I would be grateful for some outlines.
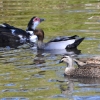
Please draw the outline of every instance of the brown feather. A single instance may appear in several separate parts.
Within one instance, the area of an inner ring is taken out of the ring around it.
[[[65,75],[71,76],[74,77],[89,77],[94,78],[92,77],[99,78],[100,78],[100,64],[96,63],[95,62],[97,61],[95,60],[96,61],[92,63],[89,63],[88,60],[84,63],[85,62],[81,63],[79,63],[83,61],[81,61],[78,59],[79,60],[75,59],[71,59],[73,58],[69,56],[66,56],[60,60],[63,62],[66,62],[68,65],[65,70]],[[78,68],[76,68],[75,69],[74,64],[70,64],[72,63],[74,62],[72,61],[77,62]]]

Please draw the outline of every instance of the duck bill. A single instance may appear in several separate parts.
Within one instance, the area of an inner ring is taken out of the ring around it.
[[[46,19],[40,18],[40,22],[45,21],[45,20]]]

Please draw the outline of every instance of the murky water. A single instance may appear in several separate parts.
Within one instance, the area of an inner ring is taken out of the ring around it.
[[[20,0],[14,1],[16,0],[1,0],[0,3],[0,23],[6,22],[17,27],[19,27],[23,29],[26,29],[29,19],[34,16],[39,16],[46,19],[47,20],[39,25],[40,29],[41,27],[45,32],[45,41],[47,41],[52,38],[57,36],[72,35],[78,35],[82,37],[86,37],[84,41],[82,42],[78,48],[78,50],[70,50],[64,51],[66,50],[50,51],[39,51],[24,47],[18,49],[12,50],[1,48],[0,51],[0,99],[3,100],[54,100],[52,99],[59,100],[94,100],[100,100],[100,79],[93,79],[85,78],[79,79],[64,77],[63,72],[64,74],[65,64],[58,64],[59,60],[62,56],[64,54],[74,55],[76,56],[83,57],[87,57],[96,55],[96,56],[100,55],[100,34],[100,15],[99,17],[100,9],[100,2],[95,0],[96,1],[86,0],[82,1],[78,0],[53,0],[55,1],[49,0],[23,0],[25,1]]]

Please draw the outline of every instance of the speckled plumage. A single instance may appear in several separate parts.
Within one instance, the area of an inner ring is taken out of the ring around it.
[[[89,64],[100,64],[100,58],[98,57],[93,57],[91,58],[78,58],[79,61]]]
[[[76,59],[71,58],[73,57],[68,56],[64,56],[61,60],[60,62],[66,62],[68,65],[65,70],[65,75],[71,76],[74,77],[89,77],[94,78],[92,77],[99,78],[100,78],[100,64],[90,63],[84,63],[86,62],[81,63],[79,62],[83,62]],[[76,62],[78,66],[78,68],[75,68],[74,66],[74,62]]]

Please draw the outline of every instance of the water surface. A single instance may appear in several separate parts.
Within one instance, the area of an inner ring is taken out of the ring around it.
[[[38,27],[43,29],[45,33],[45,42],[56,36],[63,36],[68,35],[66,36],[78,35],[82,37],[86,37],[84,41],[78,46],[78,50],[70,50],[64,51],[66,50],[59,51],[61,50],[55,51],[39,51],[28,48],[23,47],[18,49],[6,50],[3,48],[0,49],[0,99],[3,100],[34,100],[32,99],[39,100],[54,100],[52,99],[59,100],[100,100],[100,79],[92,79],[88,78],[76,79],[65,77],[63,75],[65,67],[65,64],[58,64],[59,61],[62,56],[62,55],[66,54],[73,55],[81,57],[87,57],[96,56],[100,55],[100,34],[99,36],[100,31],[99,27],[100,23],[100,15],[99,17],[100,9],[100,2],[96,0],[93,1],[89,0],[79,1],[81,0],[53,0],[55,1],[47,0],[29,0],[16,0],[18,1],[12,0],[1,0],[0,3],[0,23],[4,23],[5,22],[20,28],[25,29],[26,29],[28,21],[29,21],[31,17],[36,16],[38,16],[46,19],[46,21],[40,24]]]

